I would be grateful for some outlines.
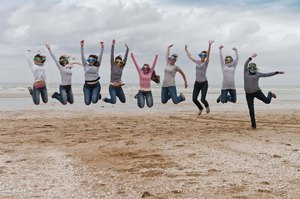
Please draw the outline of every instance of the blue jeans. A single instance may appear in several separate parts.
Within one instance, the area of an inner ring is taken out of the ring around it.
[[[35,88],[33,85],[32,93],[30,93],[32,97],[34,104],[38,105],[40,102],[40,96],[41,94],[42,101],[45,103],[49,102],[48,101],[48,97],[47,88],[46,86],[39,88]]]
[[[256,98],[262,101],[267,104],[271,104],[272,94],[273,93],[269,92],[267,97],[265,96],[261,90],[260,90],[253,93],[247,93],[246,91],[246,98],[249,111],[249,114],[251,119],[251,123],[253,128],[256,128],[256,124],[254,108],[254,98]]]
[[[56,93],[56,91],[53,95],[54,99],[55,98],[63,104],[66,105],[68,101],[71,105],[72,104],[74,103],[74,99],[72,91],[72,86],[70,85],[60,85],[59,87],[60,93]]]
[[[111,85],[109,87],[110,98],[111,96],[110,100],[109,98],[106,98],[104,101],[108,103],[115,104],[116,102],[116,97],[118,97],[121,102],[124,103],[126,102],[126,98],[123,90],[122,87],[115,87]]]
[[[151,108],[153,105],[153,99],[152,92],[150,91],[142,91],[140,89],[137,95],[137,103],[140,108],[143,108],[145,104],[145,99],[146,101],[146,103],[149,108]]]
[[[94,104],[98,102],[100,96],[101,86],[99,82],[98,82],[94,84],[89,84],[85,83],[83,88],[84,96],[84,100],[86,105],[90,105],[92,101],[92,103],[94,103]]]
[[[208,88],[208,83],[207,81],[199,83],[200,82],[195,81],[194,86],[193,92],[193,96],[192,99],[194,103],[195,103],[199,110],[203,110],[203,106],[200,103],[197,98],[198,98],[200,92],[201,90],[201,101],[204,105],[206,108],[210,106],[209,105],[207,101],[206,100],[206,96]]]
[[[176,104],[177,104],[185,100],[185,99],[180,96],[177,96],[177,93],[176,86],[172,86],[168,87],[162,87],[161,94],[161,100],[163,104],[167,103],[169,99],[173,98],[172,99],[173,103]]]
[[[223,103],[227,103],[229,101],[233,103],[236,103],[237,98],[236,95],[236,89],[222,89],[221,91],[221,95],[219,96],[218,101],[221,101]],[[228,94],[229,92],[229,96]]]

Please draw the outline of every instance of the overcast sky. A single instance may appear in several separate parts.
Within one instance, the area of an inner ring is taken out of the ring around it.
[[[209,83],[221,86],[222,77],[218,48],[221,44],[225,46],[223,50],[224,55],[235,55],[231,47],[237,47],[240,55],[236,77],[237,85],[243,85],[243,76],[242,71],[244,63],[251,54],[256,52],[258,56],[255,60],[261,72],[268,72],[282,70],[287,74],[260,80],[265,84],[300,86],[300,2],[296,0],[227,0],[213,0],[209,1],[195,0],[54,0],[0,0],[0,79],[0,83],[21,82],[33,82],[33,77],[25,59],[25,50],[30,48],[34,51],[41,50],[47,55],[46,69],[47,82],[54,83],[60,83],[60,74],[43,44],[47,43],[51,45],[54,53],[58,57],[62,54],[70,54],[80,60],[80,40],[84,39],[86,43],[85,49],[86,55],[100,53],[99,42],[104,40],[105,46],[103,59],[100,70],[101,83],[108,83],[110,79],[110,52],[112,39],[116,39],[115,55],[124,54],[125,50],[124,44],[127,43],[131,51],[135,53],[138,64],[152,63],[155,53],[159,52],[159,59],[156,70],[162,77],[165,64],[165,53],[168,45],[175,44],[170,53],[177,53],[179,57],[177,63],[186,74],[190,87],[195,80],[195,64],[188,59],[184,50],[184,45],[188,44],[190,53],[196,58],[198,53],[207,49],[209,39],[215,40],[212,49],[207,75]],[[123,82],[128,83],[138,83],[138,76],[135,68],[129,57],[126,67],[123,72]],[[80,65],[73,69],[73,83],[84,83],[83,70]],[[178,84],[184,83],[178,73],[176,80]]]

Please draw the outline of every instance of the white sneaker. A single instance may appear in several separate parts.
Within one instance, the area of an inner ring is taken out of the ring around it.
[[[179,96],[184,100],[182,101],[185,101],[185,97],[183,93],[181,91]]]
[[[210,108],[208,106],[206,109],[206,110],[207,115],[210,111]]]

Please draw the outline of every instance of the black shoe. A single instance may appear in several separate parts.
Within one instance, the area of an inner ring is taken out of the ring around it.
[[[28,87],[28,92],[29,90],[30,95],[32,95],[33,91],[31,87]]]
[[[103,95],[99,94],[99,100],[101,100],[102,96]]]
[[[137,99],[137,95],[139,94],[137,94],[133,97],[136,99]]]
[[[256,129],[256,124],[252,124],[252,129]]]
[[[56,92],[54,92],[52,96],[52,98],[54,98],[59,94]]]
[[[216,102],[219,103],[220,103],[220,98],[221,97],[217,98]]]

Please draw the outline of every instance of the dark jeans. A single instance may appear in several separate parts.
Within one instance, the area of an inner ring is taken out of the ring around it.
[[[177,96],[177,93],[176,86],[172,86],[168,87],[162,87],[161,94],[161,100],[163,104],[167,103],[169,99],[173,98],[172,99],[173,103],[176,104],[177,104],[185,100],[185,99],[180,96]]]
[[[98,102],[100,96],[101,86],[99,82],[98,82],[94,84],[89,84],[85,83],[83,88],[84,96],[84,100],[86,105],[90,105],[92,101],[92,103],[94,103],[94,104]]]
[[[209,105],[207,101],[206,100],[206,96],[208,88],[208,83],[207,81],[199,83],[200,82],[195,81],[193,92],[193,96],[192,99],[194,103],[195,103],[199,110],[203,110],[203,108],[201,104],[200,103],[197,98],[198,98],[200,92],[201,90],[201,102],[203,103],[206,108],[210,106]]]
[[[126,98],[123,90],[122,87],[115,87],[111,85],[109,87],[110,98],[111,97],[110,99],[108,98],[105,99],[105,102],[113,104],[117,103],[116,102],[116,97],[118,97],[121,102],[124,103],[126,102]]]
[[[272,95],[272,94],[273,93],[269,92],[267,97],[265,96],[261,90],[260,90],[253,93],[247,93],[246,91],[246,98],[248,107],[251,120],[252,127],[255,128],[256,128],[256,124],[254,108],[254,98],[256,98],[262,101],[267,104],[271,103]]]
[[[72,86],[70,85],[60,85],[59,87],[60,93],[56,93],[54,94],[54,98],[55,98],[63,104],[66,105],[68,101],[71,105],[72,104],[74,103],[74,99],[72,91]]]
[[[143,108],[145,104],[145,100],[146,102],[146,103],[149,108],[153,106],[153,99],[152,92],[150,91],[142,91],[140,89],[137,95],[137,103],[140,108]]]
[[[229,101],[233,103],[236,103],[237,98],[236,95],[236,89],[222,89],[221,92],[221,94],[218,99],[220,101],[223,103],[227,103]],[[229,92],[229,96],[228,94]]]
[[[47,88],[46,86],[39,88],[35,88],[33,85],[32,93],[30,93],[32,97],[34,104],[38,105],[40,102],[40,96],[41,94],[42,101],[45,103],[49,102],[48,101],[48,97]]]

